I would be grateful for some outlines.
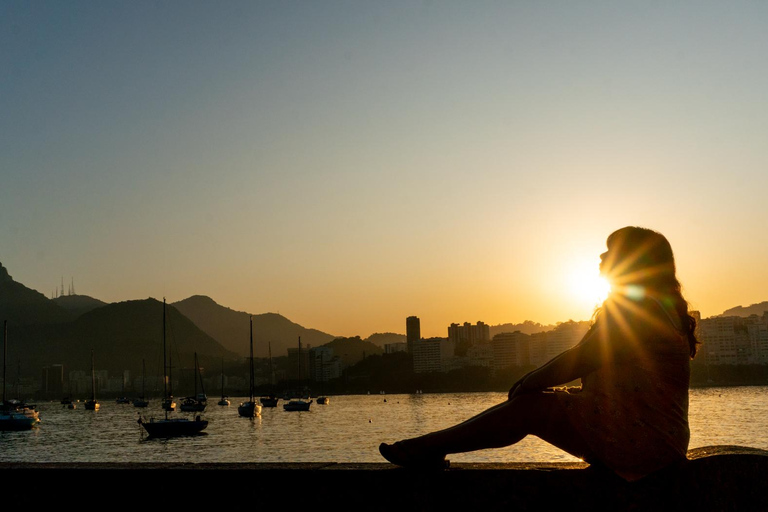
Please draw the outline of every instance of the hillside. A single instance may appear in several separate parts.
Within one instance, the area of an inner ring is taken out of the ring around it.
[[[489,326],[490,334],[491,338],[497,334],[502,333],[510,333],[519,331],[525,334],[533,334],[554,329],[556,325],[545,325],[527,320],[520,324],[509,323]]]
[[[332,348],[334,352],[334,356],[340,357],[344,366],[353,365],[361,361],[365,358],[372,355],[379,355],[383,353],[383,349],[367,341],[363,340],[359,336],[350,338],[337,338],[330,342],[323,345]]]
[[[716,316],[732,316],[747,317],[754,314],[762,317],[763,312],[768,311],[768,301],[757,303],[746,307],[742,306],[736,306],[725,311],[720,315]]]
[[[22,325],[45,324],[55,324],[70,321],[73,315],[40,293],[25,286],[13,280],[5,267],[0,264],[0,322],[7,320],[10,328]]]
[[[67,370],[87,370],[90,366],[90,351],[93,350],[97,369],[108,370],[112,375],[127,369],[137,373],[141,371],[142,359],[146,359],[149,373],[161,372],[162,366],[162,303],[154,299],[146,299],[109,304],[84,314],[74,321],[55,325],[33,325],[21,327],[13,331],[9,360],[19,360],[24,368],[38,368],[53,364],[63,364]],[[191,367],[194,352],[198,352],[202,365],[214,368],[220,365],[221,358],[234,359],[236,355],[228,351],[197,327],[174,308],[169,306],[167,310],[167,332],[168,352],[173,356],[175,368]]]
[[[388,332],[389,333],[376,333],[372,334],[367,338],[364,341],[371,343],[383,349],[386,344],[401,343],[405,343],[407,339],[406,335]]]
[[[173,304],[179,311],[193,322],[203,331],[219,342],[225,348],[246,357],[249,351],[249,313],[236,311],[218,304],[212,298],[196,295]],[[253,315],[254,329],[254,350],[256,357],[268,357],[268,343],[271,343],[272,353],[275,357],[287,355],[287,348],[296,346],[300,335],[304,345],[319,346],[333,339],[332,335],[313,329],[307,329],[278,314],[271,313]]]
[[[76,318],[92,310],[106,305],[107,303],[104,302],[86,295],[65,295],[52,299],[53,302],[63,309],[70,312],[71,315]]]

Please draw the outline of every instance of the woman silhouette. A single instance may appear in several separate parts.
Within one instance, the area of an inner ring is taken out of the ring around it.
[[[611,294],[594,315],[591,328],[578,344],[517,381],[509,391],[508,400],[456,426],[418,437],[380,446],[380,453],[393,464],[409,467],[447,467],[445,455],[511,445],[532,434],[591,464],[602,464],[627,480],[636,480],[652,472],[685,459],[689,440],[688,411],[689,361],[696,354],[695,320],[689,313],[676,276],[673,252],[666,238],[651,229],[625,226],[607,238],[607,251],[601,255],[600,272],[611,282]],[[565,391],[552,391],[547,389],[565,384],[579,378],[583,386]]]

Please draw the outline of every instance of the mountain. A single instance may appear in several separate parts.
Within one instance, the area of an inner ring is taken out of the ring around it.
[[[544,325],[527,320],[522,323],[518,324],[509,323],[491,326],[489,327],[491,339],[497,334],[502,333],[510,333],[519,331],[525,334],[533,334],[554,329],[556,325]]]
[[[372,334],[367,338],[363,341],[369,342],[383,349],[386,344],[401,343],[405,343],[407,339],[406,335],[402,334],[393,333],[387,332],[389,333],[376,333]]]
[[[715,316],[732,316],[747,317],[754,314],[762,316],[763,312],[768,311],[768,301],[764,301],[756,304],[753,304],[747,307],[742,306],[738,306],[727,310],[720,315]]]
[[[40,293],[14,281],[5,267],[0,264],[0,322],[7,319],[9,328],[21,325],[46,324],[53,324],[71,321],[74,316],[68,311],[62,308]]]
[[[249,356],[249,314],[233,310],[218,304],[210,297],[197,295],[172,304],[179,311],[193,322],[203,331],[219,342],[224,347],[243,356]],[[287,348],[297,347],[299,335],[305,348],[308,344],[313,347],[322,345],[334,339],[332,335],[313,329],[308,329],[278,314],[272,313],[253,315],[254,331],[254,351],[256,357],[268,357],[268,342],[271,343],[272,353],[275,357],[287,355]]]
[[[64,295],[51,300],[60,307],[70,312],[74,317],[78,317],[92,310],[106,305],[106,303],[86,295]]]
[[[14,334],[16,355],[26,366],[39,367],[54,364],[64,364],[66,370],[87,370],[90,366],[90,350],[94,351],[97,370],[108,370],[111,376],[129,369],[135,374],[141,371],[142,359],[146,359],[148,372],[159,375],[162,371],[162,302],[150,298],[105,305],[82,315],[72,322],[50,326],[31,326],[17,329]],[[193,353],[197,352],[203,367],[218,368],[222,358],[233,360],[237,357],[200,329],[171,305],[167,309],[167,336],[168,352],[173,359],[173,367],[179,369],[193,367]]]
[[[354,365],[370,355],[379,355],[383,353],[383,349],[367,341],[363,340],[359,336],[350,338],[337,338],[330,342],[325,344],[324,346],[332,348],[334,356],[340,357],[344,366]]]

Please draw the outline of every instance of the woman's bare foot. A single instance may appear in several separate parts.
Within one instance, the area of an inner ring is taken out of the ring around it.
[[[420,453],[407,447],[403,442],[397,442],[392,444],[381,443],[379,447],[380,454],[391,463],[402,467],[411,468],[440,469],[447,469],[451,463],[444,456],[438,453]]]

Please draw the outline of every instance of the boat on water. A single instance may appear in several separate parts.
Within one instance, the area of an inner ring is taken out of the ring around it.
[[[5,431],[12,431],[29,430],[36,426],[40,421],[38,412],[35,405],[26,403],[20,400],[8,400],[6,392],[7,348],[7,320],[5,320],[3,330],[3,374],[2,403],[0,403],[0,430]]]
[[[220,406],[229,406],[230,404],[230,400],[224,394],[224,382],[223,363],[223,359],[222,357],[221,380],[221,398],[218,402],[219,407]]]
[[[7,321],[4,321],[3,348],[3,375],[2,402],[0,405],[0,431],[14,431],[29,430],[36,426],[40,421],[38,412],[35,405],[25,403],[19,400],[8,400],[6,393],[7,340]]]
[[[173,412],[177,406],[173,396],[172,381],[172,354],[169,354],[168,367],[165,367],[165,327],[164,329],[163,335],[164,357],[164,389],[168,390],[164,395],[161,405],[162,409],[168,412]],[[165,301],[164,303],[164,323],[165,321]],[[168,372],[166,375],[166,368]]]
[[[139,415],[138,423],[144,428],[149,437],[161,438],[165,438],[195,435],[200,434],[208,425],[208,421],[202,419],[198,414],[194,419],[182,418],[169,418],[169,409],[165,409],[165,418],[156,420],[153,416],[148,421]],[[166,302],[164,297],[163,304],[163,364],[164,380],[164,402],[168,400],[172,402],[168,394],[168,382],[167,375],[168,367],[166,364]]]
[[[323,390],[322,388],[325,380],[324,361],[323,353],[321,350],[320,355],[320,372],[321,396],[316,398],[316,403],[319,405],[329,405],[330,400],[328,396],[323,396]]]
[[[249,385],[250,397],[249,401],[241,403],[238,408],[238,412],[239,416],[253,418],[261,415],[262,406],[255,401],[254,390],[254,379],[253,334],[253,321],[251,315],[250,320],[250,347],[249,370],[249,375],[250,381]]]
[[[269,395],[260,397],[260,402],[263,407],[273,408],[277,406],[279,399],[272,391]],[[270,383],[272,388],[274,389],[275,384],[273,364],[272,364],[271,341],[268,345],[269,355],[270,377]]]
[[[200,375],[199,365],[196,351],[194,355],[195,367],[195,392],[194,396],[184,398],[180,406],[181,411],[186,412],[200,412],[204,411],[207,405],[207,397],[204,392],[200,393],[197,392],[197,384],[199,379],[202,390],[202,379]]]
[[[141,395],[137,398],[133,400],[134,407],[141,408],[145,408],[149,406],[149,401],[145,397],[145,361],[146,360],[142,359],[142,391]]]
[[[309,411],[310,407],[313,402],[312,400],[308,400],[310,401],[299,399],[291,400],[283,405],[285,411]]]
[[[260,402],[263,407],[268,407],[273,408],[277,406],[279,401],[278,397],[274,395],[264,396],[260,397]]]
[[[91,410],[96,411],[100,409],[100,405],[95,396],[95,379],[94,358],[93,349],[91,352],[91,398],[85,402],[84,406],[86,410]]]

